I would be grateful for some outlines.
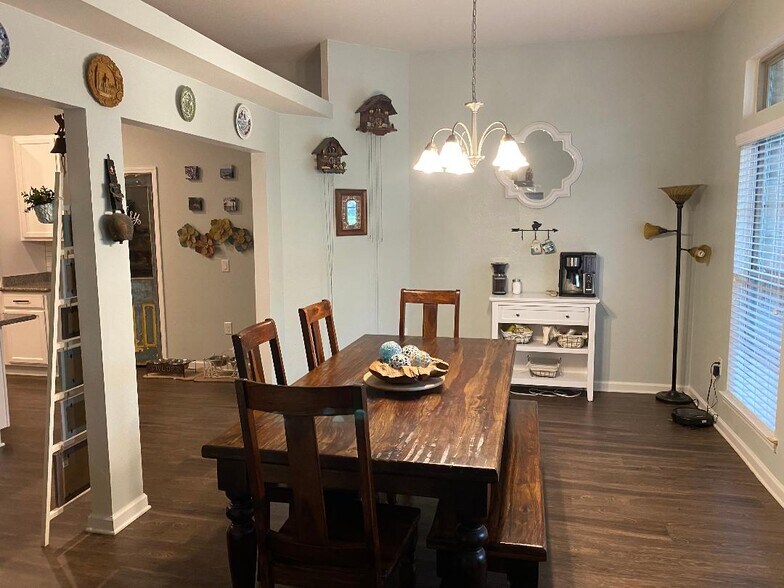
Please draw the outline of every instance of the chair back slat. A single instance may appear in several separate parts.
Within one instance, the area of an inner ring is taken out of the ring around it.
[[[290,565],[299,562],[303,565],[340,565],[374,572],[380,569],[380,554],[375,491],[372,477],[369,429],[366,395],[363,386],[306,388],[272,385],[237,379],[236,388],[246,457],[257,524],[260,578],[273,579],[277,560]],[[358,469],[358,493],[361,500],[364,528],[362,540],[352,542],[331,540],[325,506],[315,417],[333,417],[351,414],[355,422]],[[256,428],[255,411],[283,415],[289,466],[289,486],[293,489],[289,523],[285,534],[270,530],[269,511],[265,509],[264,478],[259,452],[258,435],[264,432]]]
[[[266,382],[260,350],[262,344],[269,343],[272,360],[277,384],[286,386],[287,382],[281,348],[276,325],[273,319],[267,318],[262,322],[249,327],[232,336],[232,340],[236,359],[239,377],[262,383]]]
[[[400,304],[399,333],[400,338],[405,337],[406,313],[407,304],[423,304],[422,336],[426,339],[431,339],[437,337],[438,305],[454,305],[454,327],[453,334],[454,338],[459,338],[460,296],[460,290],[423,290],[401,289]]]
[[[324,320],[326,325],[331,354],[335,355],[339,350],[334,323],[331,302],[326,299],[299,309],[299,313],[305,348],[308,369],[312,370],[325,361],[322,337],[319,321]]]

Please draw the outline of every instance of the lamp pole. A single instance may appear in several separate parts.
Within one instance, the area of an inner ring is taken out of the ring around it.
[[[691,404],[693,401],[690,396],[677,390],[678,349],[679,337],[679,316],[680,294],[682,243],[682,230],[683,202],[676,202],[677,212],[676,241],[676,258],[674,304],[673,335],[672,360],[671,387],[669,390],[660,392],[656,394],[656,399],[663,402],[673,404]]]

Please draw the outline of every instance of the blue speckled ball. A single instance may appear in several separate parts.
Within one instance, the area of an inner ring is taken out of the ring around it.
[[[402,353],[410,359],[411,359],[420,351],[419,348],[414,345],[409,344],[402,348]]]
[[[395,341],[387,341],[380,346],[379,353],[379,359],[383,362],[389,364],[391,359],[394,355],[401,354],[402,350],[401,346]]]
[[[425,367],[429,366],[432,361],[431,357],[428,353],[424,351],[419,350],[411,356],[411,365],[417,367]]]
[[[392,356],[389,361],[389,365],[394,368],[401,368],[404,366],[411,366],[411,361],[405,354],[399,353]]]

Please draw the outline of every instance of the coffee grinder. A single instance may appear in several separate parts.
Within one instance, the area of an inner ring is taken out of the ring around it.
[[[560,256],[559,289],[559,296],[574,296],[595,297],[595,284],[597,268],[596,253],[590,252],[562,252]]]
[[[492,262],[490,263],[493,268],[492,287],[492,295],[506,295],[508,291],[508,283],[507,272],[509,265],[508,263],[500,261]]]

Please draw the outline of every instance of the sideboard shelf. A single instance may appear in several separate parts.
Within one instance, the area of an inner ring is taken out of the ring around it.
[[[599,302],[598,298],[550,297],[543,293],[517,295],[491,296],[492,316],[491,337],[495,339],[501,337],[501,330],[511,324],[527,325],[533,329],[533,338],[528,344],[517,344],[511,384],[541,388],[569,388],[584,389],[588,400],[593,401],[594,385],[595,338],[596,309]],[[542,342],[543,326],[555,326],[561,330],[574,329],[588,334],[586,345],[578,349],[560,348],[554,340],[546,345]],[[528,369],[529,355],[547,358],[559,357],[561,361],[560,374],[554,378],[532,376]]]

